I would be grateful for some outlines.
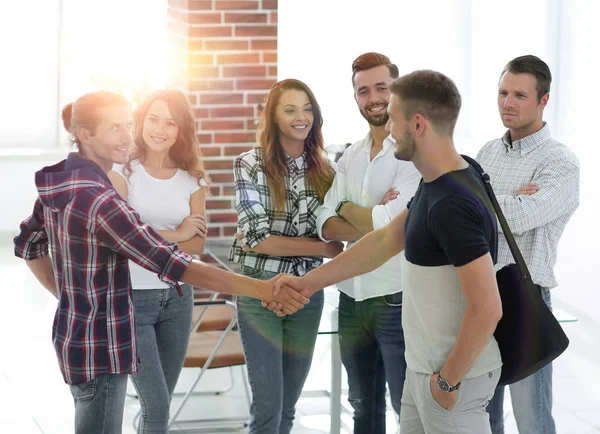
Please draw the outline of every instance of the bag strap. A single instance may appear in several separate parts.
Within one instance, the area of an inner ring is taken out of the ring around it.
[[[513,235],[498,202],[492,187],[491,184],[489,175],[486,173],[478,162],[472,158],[465,155],[461,155],[469,164],[475,168],[482,178],[488,195],[493,205],[504,235],[509,246],[511,252],[523,279],[531,279],[530,273],[519,248],[517,245]]]

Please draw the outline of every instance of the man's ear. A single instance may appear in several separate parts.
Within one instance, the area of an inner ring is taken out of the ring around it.
[[[549,100],[549,93],[547,93],[541,98],[539,106],[540,105],[543,108],[545,108]]]
[[[79,143],[83,144],[87,144],[90,140],[93,135],[91,131],[84,127],[80,126],[76,128],[75,133],[76,138],[78,139]]]

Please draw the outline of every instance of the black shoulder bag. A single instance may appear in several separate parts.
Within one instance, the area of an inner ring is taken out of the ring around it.
[[[533,374],[551,362],[566,350],[569,344],[569,340],[555,317],[544,301],[538,287],[533,283],[528,268],[518,247],[493,191],[489,176],[475,160],[467,156],[461,156],[474,167],[483,179],[487,193],[492,203],[515,262],[504,267],[496,273],[496,277],[502,304],[503,315],[496,328],[494,336],[499,346],[503,364],[499,385],[507,385],[521,380]]]

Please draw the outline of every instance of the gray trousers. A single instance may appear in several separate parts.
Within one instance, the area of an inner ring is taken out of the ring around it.
[[[431,375],[414,372],[407,368],[402,403],[400,429],[401,434],[491,434],[489,418],[486,407],[493,395],[500,376],[501,369],[495,370],[478,377],[463,380],[458,391],[458,398],[455,406],[452,411],[448,411],[439,405],[433,398],[430,387],[430,381]]]

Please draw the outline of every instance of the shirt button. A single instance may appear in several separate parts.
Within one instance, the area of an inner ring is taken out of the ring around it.
[[[298,186],[294,185],[294,189],[297,189],[297,187]]]
[[[297,226],[297,222],[294,222],[294,225]]]

